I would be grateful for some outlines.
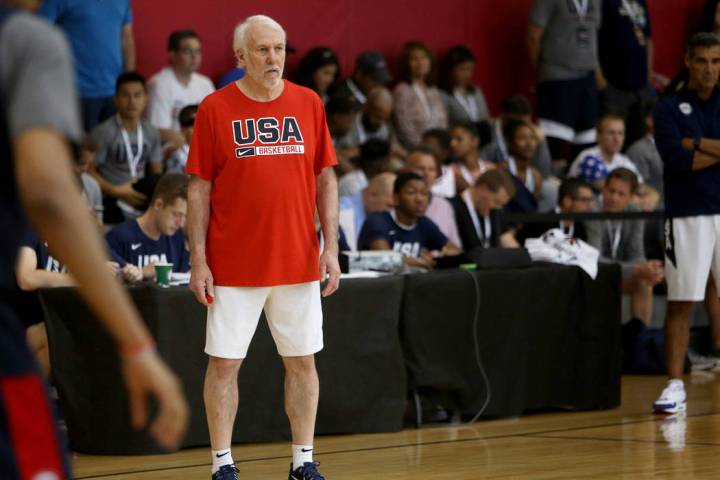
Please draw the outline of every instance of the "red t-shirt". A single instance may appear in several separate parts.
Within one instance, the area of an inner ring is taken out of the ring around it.
[[[266,286],[302,283],[319,279],[319,248],[314,223],[314,213],[316,205],[316,178],[322,169],[337,163],[321,100],[314,92],[285,80],[283,93],[274,101],[258,102],[249,98],[233,83],[206,97],[197,111],[186,171],[212,183],[206,257],[217,286]]]

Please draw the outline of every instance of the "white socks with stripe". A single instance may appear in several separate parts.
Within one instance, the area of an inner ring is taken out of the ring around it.
[[[293,460],[293,470],[294,470],[304,465],[304,463],[313,461],[313,457],[312,455],[313,449],[313,445],[296,445],[292,444]]]
[[[223,449],[225,450],[212,451],[212,474],[216,473],[222,466],[227,465],[233,465],[234,463],[230,449]]]

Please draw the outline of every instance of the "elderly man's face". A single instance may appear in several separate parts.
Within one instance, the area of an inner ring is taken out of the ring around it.
[[[250,27],[246,36],[245,48],[236,52],[241,67],[245,69],[245,75],[257,83],[267,88],[271,88],[275,86],[281,81],[284,67],[286,53],[285,48],[285,41],[281,32],[266,25],[258,24]]]

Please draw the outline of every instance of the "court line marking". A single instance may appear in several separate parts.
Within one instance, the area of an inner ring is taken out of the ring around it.
[[[554,437],[546,434],[557,433],[636,424],[651,422],[656,422],[660,417],[649,414],[643,414],[643,418],[635,420],[587,426],[583,426],[534,432],[518,433],[498,435],[491,435],[485,437],[410,443],[384,446],[337,450],[319,453],[317,457],[332,455],[403,448],[470,442],[496,440],[516,437],[525,438],[552,439],[564,439],[560,437]],[[111,478],[126,475],[179,470],[209,466],[209,461],[199,464],[190,464],[171,467],[155,468],[81,476],[74,476],[75,480],[85,480]],[[235,465],[241,465],[254,462],[287,459],[292,457],[289,455],[282,455],[247,459],[235,461]],[[720,412],[710,412],[699,414],[687,415],[687,418],[697,418],[720,415]],[[626,441],[630,442],[639,440],[596,439],[619,442]],[[568,437],[568,439],[582,439],[593,440],[593,438],[577,437]],[[642,441],[649,443],[667,443],[660,441]],[[714,444],[698,446],[719,446]],[[451,426],[437,428],[451,428]]]

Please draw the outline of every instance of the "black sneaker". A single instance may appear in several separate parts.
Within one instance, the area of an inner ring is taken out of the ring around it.
[[[306,462],[301,466],[294,470],[292,469],[293,465],[291,462],[289,475],[288,480],[326,480],[317,470],[318,465],[319,467],[319,462]]]
[[[235,465],[225,465],[220,467],[220,469],[212,475],[212,480],[238,480],[238,474],[239,472]]]

